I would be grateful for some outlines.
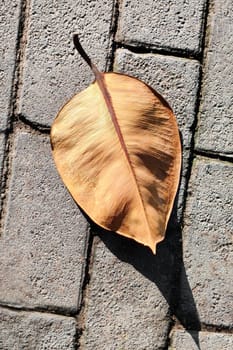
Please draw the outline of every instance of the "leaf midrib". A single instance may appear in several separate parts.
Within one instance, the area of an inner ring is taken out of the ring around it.
[[[113,124],[120,143],[123,150],[130,169],[132,177],[133,177],[137,190],[138,194],[145,218],[145,219],[149,233],[151,233],[151,232],[145,206],[142,195],[140,190],[135,172],[125,143],[119,124],[116,115],[114,108],[113,108],[111,96],[109,93],[104,80],[104,73],[99,72],[95,73],[96,81],[98,85],[103,96]]]

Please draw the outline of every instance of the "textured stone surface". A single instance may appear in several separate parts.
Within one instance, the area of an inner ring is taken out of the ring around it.
[[[84,47],[100,69],[105,69],[106,59],[110,45],[109,41],[113,4],[113,0],[106,0],[102,1],[94,0],[89,2],[80,0],[76,1],[71,0],[67,0],[60,2],[50,2],[43,0],[41,1],[33,1],[32,5],[28,44],[26,51],[26,57],[21,104],[20,112],[31,121],[39,124],[50,125],[62,105],[76,93],[88,85],[94,78],[90,69],[74,48],[72,37],[73,32],[79,33]]]
[[[9,107],[10,103],[12,82],[15,65],[15,54],[17,33],[19,17],[19,7],[20,1],[11,1],[7,0],[5,1],[1,1],[0,6],[1,21],[0,32],[0,132],[6,128],[7,124],[7,119],[9,112]]]
[[[233,30],[233,22],[232,18],[233,8],[233,4],[232,0],[221,1],[215,0],[211,9],[210,21],[209,26],[210,35],[204,72],[202,94],[202,101],[199,116],[199,123],[197,131],[197,148],[225,154],[233,154],[233,100],[233,73],[232,69],[233,63],[233,38],[232,34]]]
[[[75,350],[75,319],[67,317],[57,316],[57,315],[33,312],[17,312],[2,308],[0,308],[0,350],[17,350],[21,349],[28,350],[37,349],[60,350]]]
[[[194,164],[189,189],[189,193],[185,215],[183,235],[183,256],[185,269],[182,276],[181,295],[181,300],[180,309],[187,310],[187,315],[190,311],[190,319],[192,311],[186,298],[187,292],[184,286],[184,280],[187,276],[193,293],[200,319],[202,323],[220,326],[233,326],[233,297],[232,293],[233,287],[233,281],[231,277],[233,272],[233,247],[232,243],[233,225],[233,218],[232,214],[233,202],[233,167],[230,163],[198,158]]]
[[[233,335],[229,334],[209,332],[188,332],[181,330],[177,330],[172,332],[171,340],[169,350],[209,350],[229,350],[233,348]]]
[[[101,349],[106,350],[115,349],[140,350],[145,349],[149,350],[164,349],[166,342],[169,323],[169,305],[171,301],[171,289],[173,284],[174,262],[174,256],[166,243],[159,244],[156,257],[148,249],[132,241],[105,231],[101,236],[102,241],[98,241],[95,248],[90,281],[87,291],[85,304],[86,308],[86,318],[81,343],[83,349]]]
[[[87,226],[86,221],[62,184],[53,164],[49,142],[47,136],[41,136],[25,133],[18,133],[16,139],[13,153],[14,157],[5,224],[0,246],[0,264],[1,268],[0,281],[0,303],[19,306],[36,307],[61,308],[70,311],[77,310],[82,278],[82,272],[85,253],[85,247]]]
[[[195,118],[195,110],[198,87],[199,72],[200,68],[199,63],[193,60],[159,55],[147,54],[136,54],[124,49],[118,49],[116,55],[114,69],[116,71],[134,76],[144,81],[161,94],[168,102],[171,106],[177,117],[180,130],[182,134],[183,149],[183,176],[185,177],[188,165],[189,151],[191,141],[192,133],[191,129]],[[183,193],[185,182],[184,177],[181,186],[180,193]],[[179,206],[181,207],[182,196],[181,195]]]
[[[185,1],[181,0],[174,0],[166,1],[162,0],[150,1],[122,0],[122,4],[120,7],[120,15],[117,36],[117,40],[133,45],[144,45],[159,48],[180,49],[188,51],[199,52],[201,43],[203,19],[206,0],[199,0],[195,1],[189,0]]]

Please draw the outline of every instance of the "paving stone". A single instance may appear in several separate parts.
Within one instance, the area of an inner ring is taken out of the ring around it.
[[[62,184],[53,164],[49,142],[47,135],[40,136],[18,131],[16,138],[13,154],[13,163],[5,223],[0,246],[0,264],[1,268],[0,281],[0,304],[11,305],[18,307],[25,306],[31,308],[35,307],[66,310],[68,312],[76,311],[79,303],[83,266],[85,260],[86,240],[88,227],[86,221]]]
[[[211,12],[209,28],[210,35],[206,57],[203,81],[202,96],[196,145],[197,149],[225,154],[233,154],[233,141],[232,137],[233,131],[233,97],[232,93],[233,81],[233,74],[232,70],[233,62],[233,38],[232,34],[233,28],[233,22],[232,18],[233,8],[233,4],[232,0],[220,1],[214,0]]]
[[[185,183],[185,176],[187,171],[190,147],[192,135],[192,128],[195,118],[195,109],[198,87],[198,83],[200,67],[198,61],[160,55],[146,54],[136,54],[124,49],[118,49],[116,55],[114,65],[114,70],[121,73],[125,73],[136,77],[142,80],[164,96],[176,114],[180,130],[182,134],[183,150],[183,178],[181,184],[180,193],[183,194]],[[179,212],[182,212],[182,194],[179,201]]]
[[[1,19],[0,34],[0,131],[3,131],[7,126],[7,121],[8,117],[11,94],[12,81],[14,72],[15,65],[16,47],[16,42],[18,26],[19,18],[20,5],[20,1],[11,1],[7,0],[5,1],[1,1],[0,6]]]
[[[50,314],[34,312],[13,311],[4,308],[0,308],[0,350],[17,350],[21,349],[28,350],[36,349],[59,350],[75,350],[75,319],[70,317],[66,317]]]
[[[172,332],[171,341],[170,345],[168,350],[211,350],[229,350],[233,348],[233,338],[232,334],[217,333],[211,332],[195,332],[191,331],[189,332],[182,330],[177,330]]]
[[[173,49],[180,49],[197,53],[200,51],[204,13],[206,2],[205,0],[191,1],[176,0],[165,1],[163,0],[151,1],[122,0],[119,19],[118,28],[116,40],[132,45],[140,45],[158,48]]]
[[[205,324],[220,326],[233,327],[233,282],[231,278],[233,271],[233,244],[232,246],[233,222],[232,210],[233,204],[233,167],[231,163],[198,158],[194,163],[188,191],[189,195],[187,199],[186,209],[184,221],[183,240],[183,249],[184,269],[182,274],[181,295],[181,304],[178,306],[180,310],[185,310],[187,317],[187,323],[192,322],[192,311],[187,298],[187,292],[184,281],[187,277],[188,279],[199,315],[200,321]]]
[[[160,243],[155,257],[149,249],[130,240],[109,232],[99,233],[101,240],[96,238],[89,284],[87,290],[85,305],[86,313],[83,328],[84,330],[80,342],[83,349],[94,349],[113,350],[117,349],[138,350],[146,349],[151,350],[165,349],[169,327],[169,306],[172,296],[172,283],[174,271],[174,256],[166,243]]]
[[[90,56],[99,68],[104,70],[110,45],[110,32],[113,4],[113,0],[98,1],[98,0],[89,1],[77,0],[79,1],[67,0],[60,2],[50,2],[44,0],[32,2],[31,14],[27,48],[20,113],[32,122],[49,126],[64,103],[68,101],[74,94],[88,86],[95,79],[90,69],[74,48],[72,37],[73,32],[80,33],[81,42]]]

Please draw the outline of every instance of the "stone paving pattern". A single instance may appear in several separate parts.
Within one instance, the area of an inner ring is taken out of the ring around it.
[[[0,350],[68,349],[107,350],[229,350],[233,348],[233,246],[232,239],[233,215],[233,125],[232,120],[233,92],[233,42],[232,38],[233,8],[232,0],[137,1],[133,0],[76,1],[66,0],[62,2],[30,1],[25,0],[12,2],[8,1],[1,2],[0,57],[0,164],[1,188],[0,285]],[[73,201],[59,178],[52,159],[49,140],[49,128],[59,109],[72,95],[88,86],[93,79],[89,68],[73,48],[72,38],[73,32],[78,32],[85,48],[100,69],[126,73],[142,79],[165,97],[177,115],[183,146],[183,167],[178,198],[167,232],[166,240],[159,244],[156,257],[146,248],[130,240],[102,230],[88,220]]]

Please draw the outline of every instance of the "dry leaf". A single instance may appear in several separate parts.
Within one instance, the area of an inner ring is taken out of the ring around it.
[[[175,117],[167,102],[155,91],[140,80],[126,75],[114,73],[100,73],[79,44],[78,35],[74,35],[74,42],[77,49],[92,69],[95,75],[95,80],[88,88],[74,96],[59,112],[52,126],[51,135],[51,141],[54,159],[59,173],[61,177],[74,199],[93,221],[105,229],[115,231],[122,235],[133,239],[149,247],[155,253],[157,243],[163,240],[176,193],[178,187],[181,163],[181,149],[178,129]]]

